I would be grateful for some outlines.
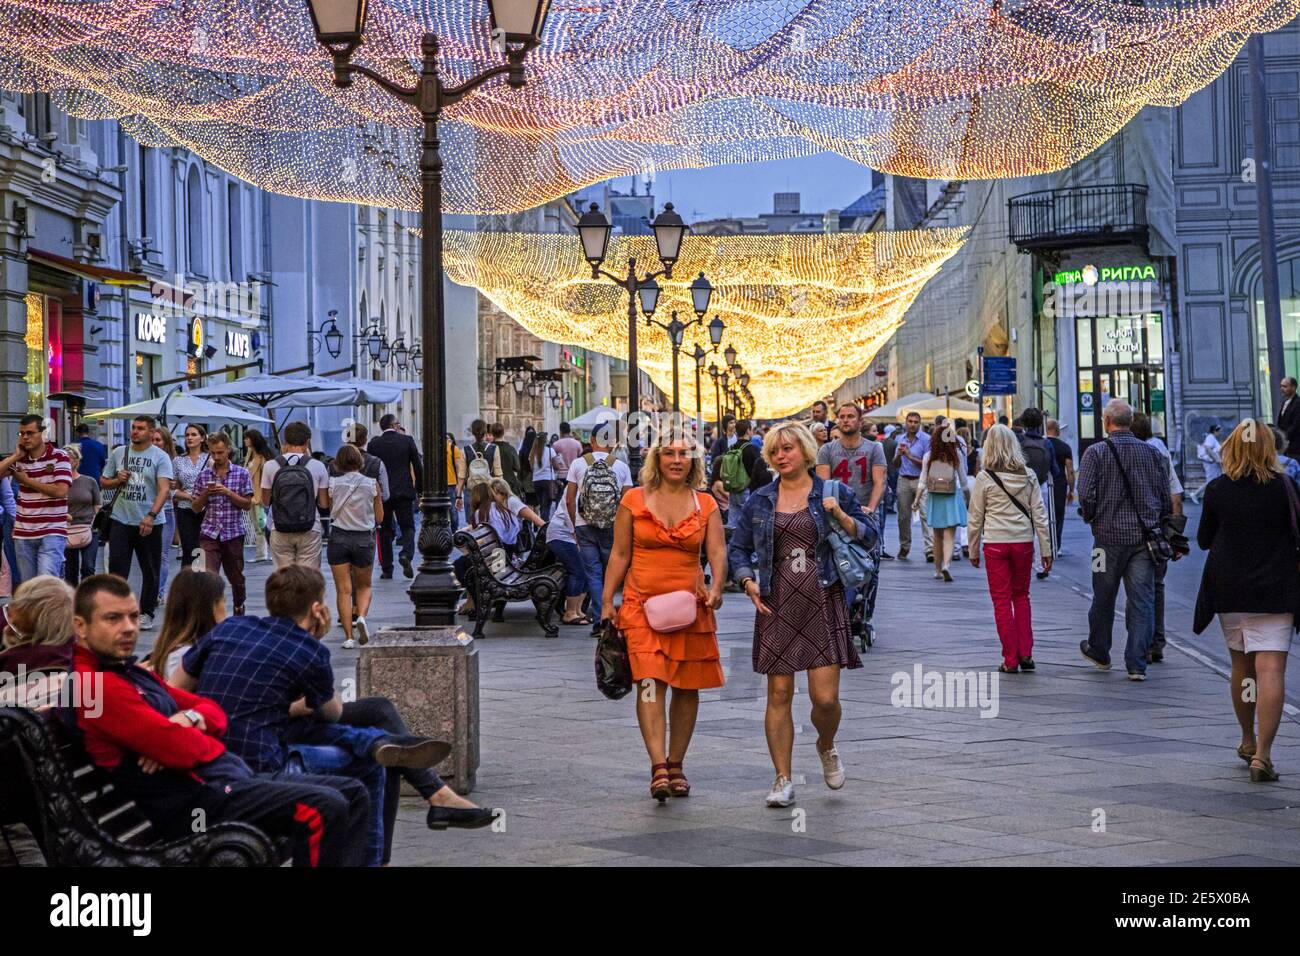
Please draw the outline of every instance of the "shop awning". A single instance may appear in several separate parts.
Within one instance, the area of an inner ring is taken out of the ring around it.
[[[141,274],[117,270],[81,262],[71,258],[29,247],[28,258],[45,266],[91,281],[115,286],[148,288],[152,282],[149,278]]]

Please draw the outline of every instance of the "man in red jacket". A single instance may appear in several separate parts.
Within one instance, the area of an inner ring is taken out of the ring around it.
[[[211,700],[168,686],[158,676],[136,664],[133,654],[139,633],[139,605],[126,579],[101,573],[85,579],[76,591],[74,626],[78,637],[73,670],[81,686],[75,713],[86,751],[95,764],[109,771],[116,787],[132,797],[165,838],[180,837],[222,821],[239,821],[255,825],[272,837],[291,837],[295,866],[361,865],[365,858],[369,797],[360,782],[344,778],[302,775],[257,775],[219,740],[228,726],[225,713]]]

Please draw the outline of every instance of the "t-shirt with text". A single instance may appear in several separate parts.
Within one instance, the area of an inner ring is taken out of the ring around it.
[[[823,446],[818,453],[817,464],[830,466],[830,478],[843,482],[854,492],[862,506],[866,508],[873,489],[872,468],[887,466],[884,450],[880,443],[863,437],[861,443],[855,448],[848,448],[838,439]]]
[[[104,469],[103,477],[114,478],[123,468],[132,474],[127,483],[117,488],[110,514],[111,519],[127,525],[138,525],[152,510],[159,491],[159,482],[165,479],[170,482],[174,475],[173,463],[163,450],[152,444],[139,452],[127,444],[114,449]]]

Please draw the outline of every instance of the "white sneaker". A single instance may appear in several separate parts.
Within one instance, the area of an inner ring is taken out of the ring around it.
[[[357,634],[357,642],[362,645],[367,644],[369,640],[368,625],[364,617],[358,617],[353,623],[354,630]]]
[[[142,631],[152,630],[155,625],[153,616],[148,614],[141,614],[139,621],[139,629]]]
[[[843,787],[845,780],[845,770],[836,748],[832,747],[829,751],[824,752],[818,751],[818,755],[822,763],[825,781],[830,789],[837,790]]]
[[[766,799],[767,806],[777,808],[788,807],[795,802],[794,784],[792,780],[782,775],[778,775],[769,794]]]
[[[355,648],[356,644],[355,640],[349,639],[345,639],[342,645],[343,649],[351,649]]]

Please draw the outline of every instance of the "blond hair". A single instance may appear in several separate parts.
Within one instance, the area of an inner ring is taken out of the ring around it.
[[[1262,484],[1271,482],[1274,476],[1282,471],[1279,463],[1271,429],[1267,423],[1256,419],[1244,419],[1233,431],[1221,448],[1223,474],[1233,481],[1248,477]]]
[[[778,446],[788,440],[796,444],[804,457],[807,469],[816,466],[818,452],[816,441],[807,425],[797,421],[788,421],[772,427],[765,436],[763,446],[763,455],[768,464],[775,470],[773,458]]]
[[[19,645],[46,646],[61,646],[73,640],[73,589],[60,578],[48,575],[41,575],[22,582],[16,590],[6,612],[8,623],[0,636],[0,644],[7,648]]]
[[[75,442],[62,447],[62,451],[70,457],[73,467],[79,466],[82,459],[80,447]]]
[[[1015,434],[1007,425],[995,424],[985,434],[982,450],[982,467],[992,472],[1021,473],[1026,472],[1026,463],[1018,440]]]
[[[639,481],[647,490],[656,490],[662,483],[663,479],[660,459],[663,448],[667,447],[676,442],[685,443],[689,455],[690,467],[685,479],[686,488],[697,489],[704,479],[704,470],[703,459],[697,444],[687,437],[677,435],[666,442],[653,444],[646,455],[639,473]]]

